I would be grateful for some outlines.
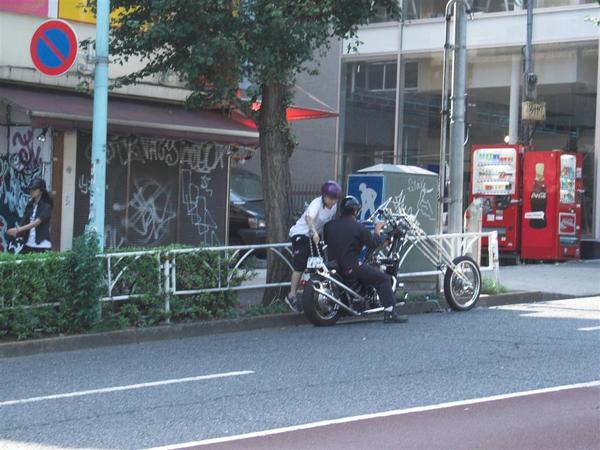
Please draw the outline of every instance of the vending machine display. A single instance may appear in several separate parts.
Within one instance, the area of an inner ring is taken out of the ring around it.
[[[470,201],[476,198],[481,198],[483,206],[483,231],[497,231],[500,252],[518,252],[520,244],[520,228],[519,224],[521,207],[520,206],[520,158],[523,150],[521,146],[516,145],[512,146],[502,145],[498,146],[472,146],[471,184]]]
[[[523,240],[521,255],[523,259],[538,260],[554,260],[576,259],[580,257],[580,237],[581,205],[578,197],[582,184],[582,172],[580,155],[555,151],[545,151],[527,152],[523,159],[523,209],[522,232]]]

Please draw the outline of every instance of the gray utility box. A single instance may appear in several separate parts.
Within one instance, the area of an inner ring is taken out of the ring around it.
[[[403,208],[409,213],[415,215],[424,231],[429,235],[437,233],[438,219],[438,174],[415,166],[384,164],[378,164],[361,170],[349,176],[347,190],[348,194],[354,196],[360,201],[362,206],[359,220],[366,220],[377,207],[390,197],[394,197],[391,204],[392,209]],[[428,271],[435,270],[433,266],[417,249],[413,249],[400,269],[401,273]]]

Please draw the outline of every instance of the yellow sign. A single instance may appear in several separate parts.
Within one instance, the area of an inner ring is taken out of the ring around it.
[[[67,20],[82,22],[93,24],[95,23],[95,15],[87,4],[87,0],[59,0],[59,9],[58,14],[60,18]],[[116,10],[111,13],[111,24],[114,24],[120,13],[120,10]]]

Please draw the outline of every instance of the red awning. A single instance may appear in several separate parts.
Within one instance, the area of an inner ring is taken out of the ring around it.
[[[331,111],[295,106],[291,106],[286,109],[286,118],[288,122],[328,118],[333,117],[337,117],[338,113]],[[257,125],[254,121],[238,111],[234,111],[231,116],[232,119],[250,128],[256,129]],[[252,106],[253,111],[258,111],[260,108],[261,102],[255,102]]]
[[[249,129],[244,125],[217,112],[208,110],[196,111],[187,110],[181,106],[172,104],[110,97],[108,107],[108,117],[109,133],[141,134],[192,140],[208,140],[220,143],[253,146],[258,145],[258,132]],[[21,109],[30,117],[32,126],[37,127],[53,127],[59,129],[79,128],[91,129],[93,99],[89,96],[70,92],[39,88],[8,85],[0,85],[0,101]]]
[[[290,122],[295,121],[317,119],[327,118],[332,117],[337,117],[338,113],[327,111],[308,108],[304,108],[295,106],[287,107],[286,114],[287,120]]]

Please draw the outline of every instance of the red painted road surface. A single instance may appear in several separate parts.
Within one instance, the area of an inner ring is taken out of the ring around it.
[[[343,423],[320,425],[310,428],[205,445],[191,444],[171,448],[209,450],[325,449],[329,450],[370,449],[442,449],[446,450],[471,449],[581,449],[600,450],[600,386],[595,386],[529,395],[518,397],[409,413],[350,421]]]

